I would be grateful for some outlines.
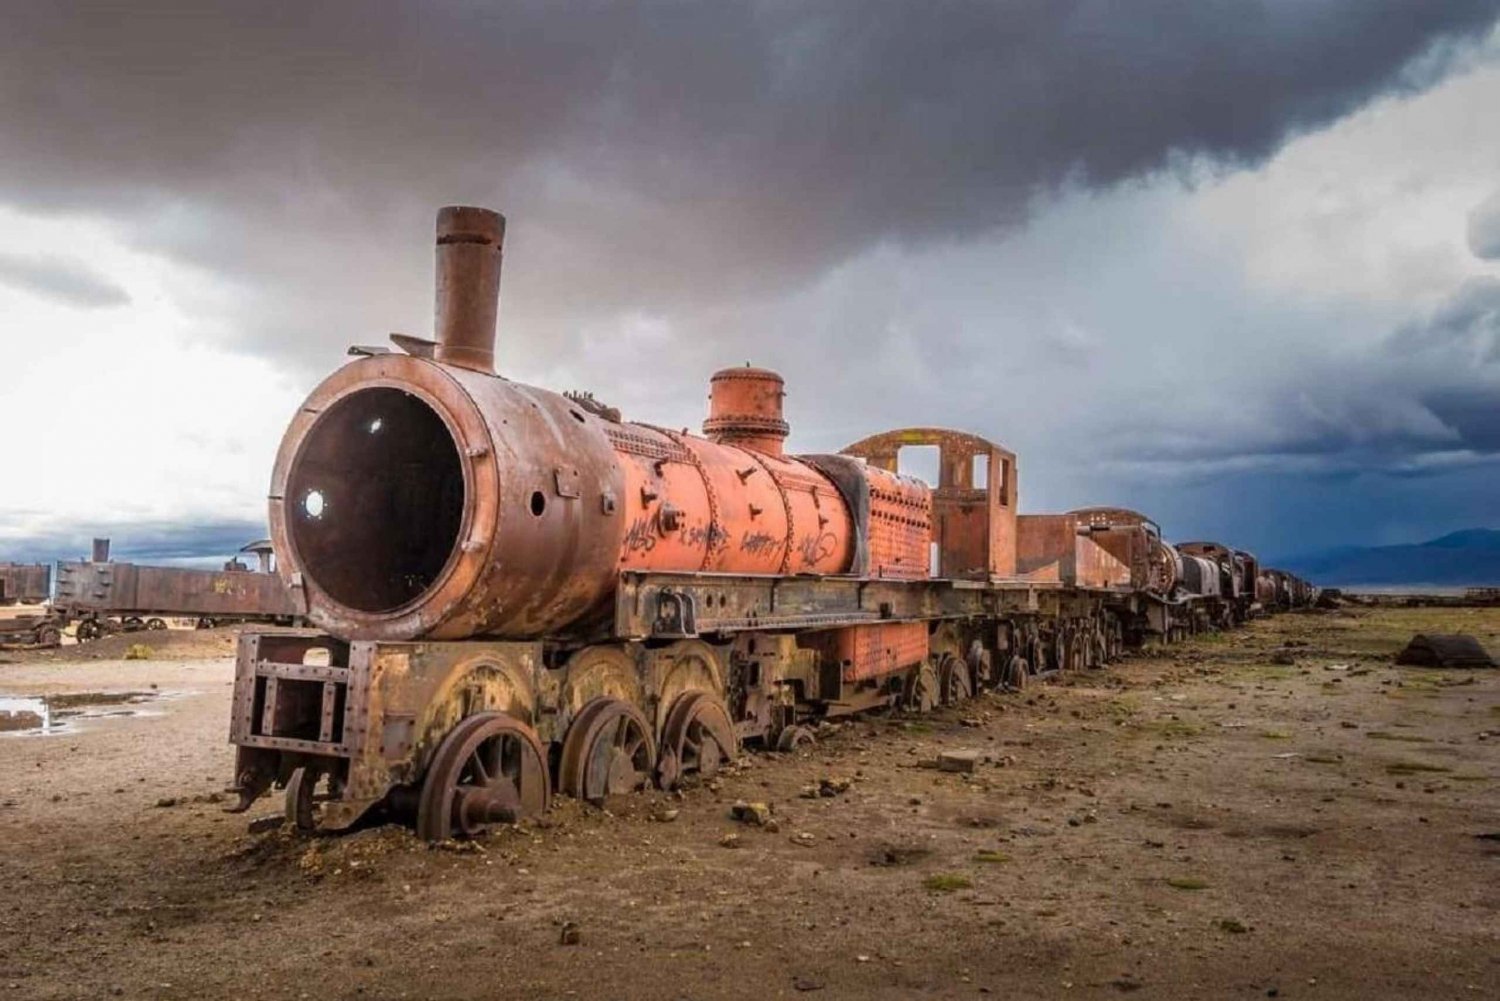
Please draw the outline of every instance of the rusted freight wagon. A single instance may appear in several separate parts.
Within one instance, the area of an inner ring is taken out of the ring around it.
[[[1184,560],[1146,517],[1116,509],[1019,517],[1016,455],[976,434],[912,427],[869,436],[836,454],[788,455],[782,377],[763,368],[731,368],[713,374],[702,435],[629,420],[585,394],[563,394],[514,382],[494,371],[503,218],[487,210],[452,206],[438,215],[436,340],[393,336],[396,348],[368,347],[314,388],[286,431],[271,478],[268,515],[280,573],[312,630],[241,634],[230,723],[241,811],[274,787],[285,789],[287,813],[300,827],[343,830],[371,811],[414,819],[420,836],[437,841],[545,810],[554,791],[593,802],[652,783],[666,789],[713,772],[747,745],[795,748],[821,719],[889,706],[919,711],[1056,671],[1101,666],[1129,638],[1170,637],[1204,620],[1202,591],[1185,587]],[[937,446],[940,467],[935,487],[899,472],[902,449]]]
[[[104,559],[59,563],[55,614],[64,621],[78,621],[77,636],[83,642],[109,632],[167,628],[167,618],[193,618],[201,627],[238,622],[259,622],[295,625],[298,614],[285,583],[263,563],[261,571],[253,571],[234,560],[221,571],[142,565],[108,560],[107,540],[97,540],[95,555]],[[256,551],[253,544],[244,551]]]
[[[32,564],[4,562],[0,565],[0,606],[14,605],[18,603],[36,604],[48,601],[51,591],[51,566],[47,564]]]

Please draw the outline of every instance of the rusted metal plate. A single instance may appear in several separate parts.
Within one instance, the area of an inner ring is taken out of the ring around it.
[[[842,629],[811,633],[802,638],[803,644],[813,648],[837,665],[845,682],[855,682],[888,675],[920,663],[927,657],[929,630],[926,622],[883,622]]]
[[[1087,533],[1080,534],[1078,516],[1072,514],[1022,515],[1017,518],[1017,575],[1030,579],[1055,581],[1071,586],[1094,588],[1127,588],[1131,586],[1131,568]]]

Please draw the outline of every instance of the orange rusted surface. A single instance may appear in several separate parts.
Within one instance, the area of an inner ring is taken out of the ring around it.
[[[896,579],[921,579],[929,576],[932,532],[932,493],[919,481],[872,467],[867,470],[870,493],[869,553],[870,559],[869,576]]]
[[[710,413],[703,426],[704,435],[716,443],[733,445],[776,456],[783,455],[783,443],[789,432],[789,426],[783,417],[784,381],[778,373],[748,366],[724,369],[712,375],[710,383]]]
[[[804,644],[819,650],[824,657],[839,665],[844,682],[854,682],[883,676],[919,663],[928,655],[929,630],[924,622],[883,622],[816,633],[805,638]]]
[[[768,574],[845,572],[853,561],[854,531],[850,513],[834,485],[822,474],[801,462],[644,425],[620,424],[607,428],[624,478],[622,503],[626,527],[618,561],[622,570],[684,570]]]
[[[932,494],[933,524],[932,541],[937,543],[939,565],[931,571],[935,576],[978,579],[1015,576],[1016,568],[1016,536],[1017,474],[1015,454],[977,435],[940,428],[903,428],[868,437],[845,448],[844,454],[864,458],[871,466],[894,473],[898,469],[900,449],[908,447],[936,446],[939,450],[939,482]]]

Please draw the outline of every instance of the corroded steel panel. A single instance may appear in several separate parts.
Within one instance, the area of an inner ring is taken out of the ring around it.
[[[818,633],[804,639],[804,645],[819,651],[820,655],[838,665],[844,682],[855,682],[881,677],[920,663],[927,656],[929,632],[925,622],[881,622]]]
[[[873,577],[892,579],[920,579],[929,576],[933,527],[932,495],[924,483],[877,468],[867,468],[866,473],[869,483],[870,508],[868,532],[870,563],[868,574]]]
[[[1080,535],[1077,516],[1070,514],[1022,515],[1017,518],[1017,574],[1023,578],[1041,581],[1057,581],[1071,586],[1101,588],[1130,587],[1131,569],[1087,535]]]

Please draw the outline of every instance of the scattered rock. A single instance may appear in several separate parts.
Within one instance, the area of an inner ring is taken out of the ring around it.
[[[793,978],[793,985],[796,990],[800,992],[805,992],[822,990],[825,986],[823,982],[813,979],[801,976]]]
[[[252,820],[248,824],[248,834],[261,834],[278,829],[285,824],[286,818],[280,813],[263,816]]]
[[[771,807],[765,802],[748,802],[741,800],[735,802],[731,808],[730,814],[733,819],[752,826],[765,827],[771,820]]]
[[[665,823],[675,821],[680,814],[680,810],[675,808],[663,807],[659,807],[650,812],[650,819],[657,822]]]
[[[719,839],[718,843],[721,847],[730,848],[737,848],[741,847],[741,843],[740,836],[735,833],[726,833]]]
[[[852,780],[847,778],[839,778],[823,777],[819,782],[817,789],[817,795],[824,798],[830,798],[838,796],[848,791],[852,784]]]
[[[816,843],[816,837],[809,832],[799,832],[790,836],[788,840],[792,843],[801,847],[813,847]]]
[[[170,808],[178,805],[178,799],[175,797],[165,797],[158,799],[155,803],[155,807],[160,808]]]
[[[971,750],[942,751],[938,757],[937,761],[939,769],[946,772],[961,773],[973,773],[976,769],[979,759],[979,752]]]
[[[580,929],[576,922],[572,921],[565,921],[561,927],[560,938],[560,944],[565,946],[578,945],[581,940]]]

